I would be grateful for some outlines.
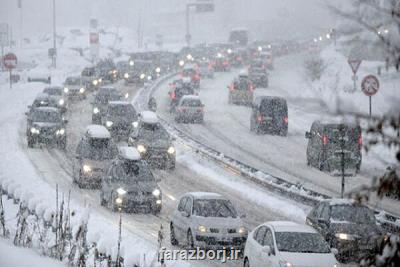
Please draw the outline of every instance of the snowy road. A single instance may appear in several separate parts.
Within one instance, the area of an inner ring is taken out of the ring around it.
[[[276,95],[285,97],[288,101],[289,109],[289,132],[288,137],[284,137],[268,135],[256,135],[249,130],[250,112],[249,107],[228,105],[228,91],[226,87],[238,72],[237,70],[230,73],[217,73],[214,80],[202,80],[200,96],[205,106],[205,121],[204,125],[179,124],[179,128],[197,140],[210,146],[223,153],[265,172],[282,178],[293,183],[299,183],[310,189],[333,196],[340,196],[341,184],[341,178],[329,175],[306,165],[306,150],[307,144],[304,135],[315,119],[338,119],[329,113],[323,102],[316,98],[296,98],[292,92],[296,90],[303,90],[306,85],[303,76],[303,68],[304,54],[283,57],[276,60],[275,69],[270,76],[270,87],[266,89],[256,89],[256,95]],[[166,84],[154,93],[159,105],[159,115],[173,124],[173,119],[168,110],[168,84]],[[363,166],[360,175],[346,179],[346,193],[363,184],[370,184],[372,179]],[[397,201],[386,198],[382,200],[372,199],[370,203],[375,203],[377,207],[396,214],[400,214],[400,208]]]

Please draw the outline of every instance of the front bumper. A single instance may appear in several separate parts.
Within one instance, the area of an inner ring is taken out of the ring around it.
[[[122,200],[122,203],[116,204],[116,207],[126,212],[135,212],[139,211],[144,210],[148,212],[153,211],[160,211],[162,206],[162,201],[161,196],[157,197],[153,196],[151,192],[137,192],[133,193],[129,193],[123,196],[119,196],[114,199],[115,204],[118,197]]]
[[[88,172],[81,171],[81,175],[79,183],[82,185],[89,186],[95,188],[100,188],[103,175],[104,175],[104,173],[103,169],[97,168],[92,168],[92,171]]]
[[[40,133],[42,134],[32,135],[32,134],[28,137],[34,142],[38,143],[51,144],[60,142],[66,139],[65,133],[64,135],[58,135],[54,133],[44,134]]]
[[[338,249],[339,255],[339,257],[344,258],[360,259],[365,256],[368,255],[375,253],[376,249],[376,243],[377,242],[372,239],[371,239],[363,241],[359,240],[336,240],[334,247]]]
[[[213,235],[210,233],[204,234],[196,233],[195,237],[194,238],[194,245],[197,247],[207,249],[214,249],[231,248],[243,250],[246,242],[247,236],[231,235]]]

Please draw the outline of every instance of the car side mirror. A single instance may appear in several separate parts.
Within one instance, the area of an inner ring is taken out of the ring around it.
[[[274,254],[272,248],[268,245],[267,245],[262,248],[262,252],[268,255],[269,256],[272,254]]]
[[[191,215],[185,211],[181,211],[181,215],[184,217],[188,217]]]
[[[326,219],[322,218],[318,218],[318,223],[325,226],[328,226],[328,221]]]
[[[82,158],[80,155],[75,155],[75,158],[79,160]]]
[[[66,123],[70,122],[66,119],[63,119],[64,124],[65,123]]]
[[[305,138],[310,139],[311,137],[311,132],[306,132],[305,134]]]
[[[338,249],[334,248],[331,248],[331,251],[335,256],[338,255],[339,251],[338,253]]]

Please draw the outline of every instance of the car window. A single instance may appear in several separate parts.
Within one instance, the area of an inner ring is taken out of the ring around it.
[[[182,101],[182,106],[193,107],[201,107],[202,105],[200,100],[196,99],[184,99],[186,100]]]
[[[146,163],[142,161],[134,161],[126,160],[121,163],[117,165],[114,169],[113,175],[112,175],[114,180],[123,181],[132,181],[130,182],[139,181],[145,181],[150,182],[155,181],[155,179],[152,174]]]
[[[313,213],[313,217],[316,218],[320,218],[322,210],[324,206],[322,202],[321,204],[318,205],[315,209]]]
[[[320,218],[327,220],[329,220],[330,206],[326,204],[323,205],[324,207],[321,214]]]
[[[205,217],[220,217],[225,218],[230,217],[235,218],[237,217],[237,213],[234,207],[230,201],[229,200],[221,199],[198,199],[194,201],[194,204],[193,213],[198,216]]]
[[[316,233],[291,232],[290,232],[276,232],[275,234],[277,247],[279,251],[283,252],[304,253],[331,253],[329,246],[320,234]]]
[[[188,198],[187,202],[186,202],[184,210],[186,210],[184,211],[188,213],[186,214],[191,214],[192,208],[192,202],[191,198]]]
[[[331,210],[331,214],[332,220],[338,222],[362,224],[376,224],[376,220],[373,211],[367,207],[363,206],[340,205],[334,205]]]
[[[88,140],[84,139],[82,143],[80,145],[79,151],[77,151],[81,157],[93,160],[110,160],[114,158],[115,158],[118,153],[118,151],[117,147],[112,141],[108,139],[98,138],[89,138]]]
[[[188,198],[186,197],[185,197],[181,199],[179,204],[178,207],[178,211],[182,212],[182,210],[183,212]]]
[[[254,239],[257,240],[255,241],[261,245],[263,245],[264,239],[267,229],[267,227],[266,226],[262,226],[256,231]]]
[[[60,123],[62,120],[62,118],[60,113],[56,112],[40,110],[35,110],[35,111],[31,113],[31,117],[32,121],[37,122]]]
[[[263,245],[265,246],[269,245],[272,249],[274,246],[272,231],[271,230],[267,228],[266,231],[263,241]]]
[[[143,123],[139,130],[138,134],[138,138],[140,139],[149,140],[166,140],[170,138],[169,133],[159,124],[153,124]]]

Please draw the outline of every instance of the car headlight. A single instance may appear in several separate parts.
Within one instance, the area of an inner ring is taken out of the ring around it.
[[[130,66],[134,66],[134,61],[132,60],[130,60],[129,63]]]
[[[132,126],[136,128],[137,126],[138,128],[138,122],[136,121],[134,122],[132,122]]]
[[[159,189],[154,189],[156,190],[153,190],[152,194],[157,197],[160,196],[160,192],[161,193]]]
[[[93,113],[95,114],[99,113],[100,110],[96,107],[93,109]]]
[[[282,262],[280,262],[280,266],[283,267],[293,267],[293,266],[290,262],[284,261]]]
[[[93,80],[92,83],[95,87],[98,83],[98,81],[97,80]]]
[[[355,240],[355,237],[352,235],[344,233],[337,233],[335,234],[336,238],[337,238],[341,240]]]
[[[56,135],[64,135],[65,131],[65,130],[66,129],[62,128],[56,131]]]
[[[133,144],[134,143],[134,139],[133,138],[129,136],[128,139],[128,144]]]
[[[129,95],[129,93],[125,93],[124,97],[126,98],[124,99],[128,99]]]
[[[93,171],[92,170],[90,166],[88,165],[83,165],[83,171],[86,173]]]
[[[159,198],[157,201],[156,199],[156,204],[159,205],[161,205],[162,202]]]
[[[83,87],[79,89],[79,91],[80,93],[84,93],[85,91],[85,89]]]
[[[332,266],[334,267],[338,267],[338,264],[336,263]]]
[[[64,93],[68,93],[69,92],[69,88],[65,87],[64,88]]]
[[[127,73],[125,73],[124,76],[125,79],[128,79],[129,78],[129,74]]]
[[[198,231],[202,233],[206,233],[207,232],[207,228],[205,226],[201,225],[198,227]]]
[[[141,74],[140,77],[140,79],[144,79],[145,78],[145,74]]]
[[[122,188],[119,188],[116,190],[119,196],[120,195],[124,195],[128,192],[125,190],[121,187]]]
[[[123,199],[119,197],[118,196],[115,200],[116,204],[122,204],[123,203]]]
[[[161,68],[159,67],[158,67],[154,70],[158,73],[162,72],[161,71]]]
[[[175,153],[175,148],[171,146],[171,148],[170,146],[167,151],[170,155],[171,154]]]
[[[30,132],[33,134],[39,134],[40,132],[40,130],[35,128],[36,127],[31,127]]]
[[[98,81],[100,84],[102,82],[102,78],[99,78]]]
[[[58,103],[60,106],[64,105],[65,101],[64,103],[64,99],[60,99]]]
[[[146,152],[146,148],[142,145],[138,145],[137,148],[138,152],[141,153],[145,153]]]
[[[152,79],[152,76],[149,75],[147,78],[149,81]]]
[[[184,66],[185,62],[182,60],[179,61],[179,66],[182,66],[180,67]]]
[[[113,122],[111,121],[106,121],[106,125],[107,127],[111,127],[113,124]]]
[[[239,227],[238,232],[239,234],[244,235],[242,234],[247,234],[247,229],[246,228],[242,226],[243,227]]]

